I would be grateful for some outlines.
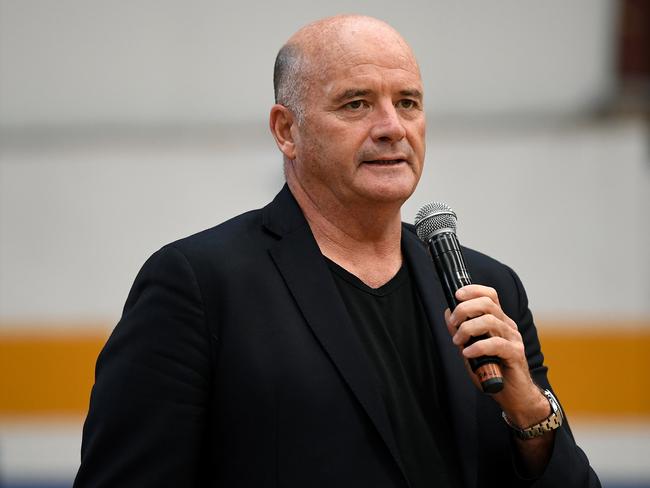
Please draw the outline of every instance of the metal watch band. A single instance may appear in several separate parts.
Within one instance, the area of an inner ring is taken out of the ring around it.
[[[563,424],[563,413],[557,400],[551,392],[550,390],[543,390],[543,393],[549,402],[551,409],[551,415],[539,423],[523,429],[515,425],[503,411],[502,416],[507,425],[511,428],[519,439],[526,440],[532,439],[541,436],[558,428]]]

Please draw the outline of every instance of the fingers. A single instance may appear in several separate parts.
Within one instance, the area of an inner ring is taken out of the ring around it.
[[[486,296],[481,296],[459,303],[449,317],[451,323],[457,327],[459,327],[462,323],[475,317],[487,314],[491,314],[500,319],[505,316],[499,305]]]
[[[481,315],[490,314],[505,322],[512,330],[517,330],[517,326],[510,318],[506,316],[500,306],[498,296],[495,289],[480,285],[468,285],[456,291],[456,297],[461,301],[454,310],[450,317],[451,323],[457,328],[464,322],[468,320]]]
[[[462,350],[462,354],[466,359],[476,358],[483,356],[496,356],[506,361],[507,364],[513,361],[518,361],[525,357],[524,344],[520,341],[495,336],[480,340]]]
[[[454,344],[461,347],[467,343],[471,337],[489,336],[490,337],[501,338],[519,343],[522,341],[516,323],[506,315],[500,307],[497,292],[492,288],[480,285],[469,285],[459,289],[456,293],[457,298],[465,300],[457,305],[453,312],[445,310],[445,321],[449,332],[453,339]],[[472,346],[467,346],[469,357],[478,357],[473,354],[478,349]],[[492,343],[480,346],[480,350],[487,346],[496,347],[497,340]]]
[[[497,305],[499,305],[499,301],[497,292],[494,288],[476,284],[471,284],[463,287],[458,290],[455,295],[461,301],[466,301],[471,299],[485,296],[489,298]]]
[[[463,322],[453,335],[452,341],[455,345],[460,346],[464,345],[473,337],[478,337],[486,335],[492,337],[498,337],[516,341],[521,339],[518,331],[512,327],[502,319],[492,314],[485,314]]]
[[[525,353],[525,348],[522,337],[515,322],[507,316],[500,306],[498,295],[493,288],[479,285],[468,285],[457,291],[456,296],[459,302],[453,312],[447,309],[444,315],[446,325],[454,343],[460,351],[473,382],[480,388],[478,379],[469,367],[468,360],[484,356],[494,356],[500,358],[501,368],[504,378],[504,389],[493,397],[505,410],[512,411],[512,405],[521,404],[521,400],[530,389],[532,382]],[[484,336],[486,337],[468,345],[471,338]]]

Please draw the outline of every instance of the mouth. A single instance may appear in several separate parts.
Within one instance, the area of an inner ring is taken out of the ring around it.
[[[404,159],[378,159],[376,160],[370,160],[364,161],[364,164],[367,164],[381,166],[392,166],[397,165],[408,162]]]

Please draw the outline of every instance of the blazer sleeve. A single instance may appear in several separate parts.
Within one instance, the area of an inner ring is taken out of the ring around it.
[[[556,430],[552,456],[542,476],[536,480],[528,480],[531,487],[540,488],[553,488],[561,486],[568,488],[600,488],[601,484],[596,474],[590,466],[587,456],[576,444],[566,417],[562,427]],[[524,342],[531,375],[535,383],[543,389],[552,389],[547,377],[547,368],[544,364],[544,360],[536,329],[533,323],[532,315],[529,309],[527,295],[519,278],[513,270],[506,266],[514,282],[518,295],[518,318],[513,318],[518,326]]]
[[[169,246],[155,253],[145,264],[136,279],[127,300],[122,317],[98,358],[88,417],[84,425],[81,455],[81,465],[74,483],[75,488],[123,487],[165,487],[194,486],[200,477],[201,456],[206,455],[203,446],[208,430],[206,426],[211,368],[211,340],[206,325],[203,302],[197,281],[189,262],[178,249]]]

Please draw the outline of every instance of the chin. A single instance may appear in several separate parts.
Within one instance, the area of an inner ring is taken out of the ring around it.
[[[367,181],[363,188],[363,193],[374,200],[384,202],[397,202],[402,203],[410,197],[415,190],[418,179],[413,177],[413,175],[408,175],[409,177],[378,179]]]
[[[378,185],[371,188],[365,188],[362,193],[368,200],[380,203],[395,203],[400,205],[411,196],[415,189],[414,185],[405,186],[389,185]]]

